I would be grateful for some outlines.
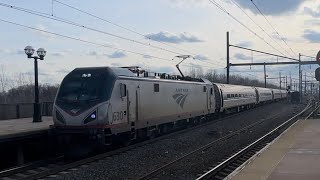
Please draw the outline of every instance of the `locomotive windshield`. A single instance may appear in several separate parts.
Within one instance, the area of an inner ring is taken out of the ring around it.
[[[114,74],[107,68],[84,68],[82,69],[76,69],[67,75],[64,79],[60,87],[57,98],[57,102],[70,103],[89,103],[94,102],[96,103],[108,100],[110,98],[114,83],[116,78]]]

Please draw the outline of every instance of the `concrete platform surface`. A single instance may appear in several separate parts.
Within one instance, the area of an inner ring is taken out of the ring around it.
[[[253,159],[236,174],[230,179],[235,180],[320,180],[320,119],[311,119],[307,120],[302,120],[298,122],[287,131],[265,150],[259,154]]]
[[[0,123],[0,140],[12,138],[21,136],[25,136],[30,135],[41,132],[43,133],[49,129],[49,126],[53,124],[52,117],[44,116],[42,118],[42,122],[33,123],[31,118],[16,119],[6,120],[1,120]]]

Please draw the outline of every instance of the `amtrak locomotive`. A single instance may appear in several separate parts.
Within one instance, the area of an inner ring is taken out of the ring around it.
[[[69,143],[80,139],[82,143],[85,140],[99,144],[107,145],[119,141],[129,142],[138,138],[144,138],[155,135],[168,132],[178,127],[192,124],[196,124],[203,120],[222,113],[235,112],[254,107],[259,104],[276,101],[286,98],[287,94],[285,90],[272,89],[233,85],[213,83],[205,79],[195,79],[186,77],[170,76],[166,74],[150,73],[141,71],[136,68],[93,67],[89,68],[76,68],[66,76],[63,80],[56,96],[53,111],[53,117],[54,123],[52,130],[56,136],[66,143]]]

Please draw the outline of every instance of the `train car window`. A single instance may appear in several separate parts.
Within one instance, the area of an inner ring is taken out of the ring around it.
[[[206,92],[206,88],[207,89],[205,85],[203,88],[203,92]]]
[[[121,97],[125,97],[126,95],[127,89],[125,84],[120,83],[120,95]]]
[[[239,94],[239,97],[241,97],[241,94]]]
[[[235,94],[235,97],[238,97],[238,94]]]
[[[213,95],[213,88],[210,89],[210,94]]]
[[[231,94],[231,98],[235,97],[234,96],[234,94]]]
[[[230,98],[230,94],[227,94],[227,98]]]
[[[159,92],[159,84],[154,84],[154,92]]]

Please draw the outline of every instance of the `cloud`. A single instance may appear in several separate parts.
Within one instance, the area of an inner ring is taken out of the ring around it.
[[[276,32],[272,32],[272,35],[271,36],[275,39],[283,41],[282,40],[288,41],[289,39],[285,37],[281,36],[281,38]]]
[[[149,55],[143,55],[143,58],[147,59],[151,59],[152,57]]]
[[[68,74],[67,73],[71,72],[71,70],[62,69],[60,70],[55,71],[58,73]]]
[[[238,43],[237,46],[248,47],[254,46],[252,45],[254,44],[250,41],[245,41]]]
[[[119,63],[111,63],[111,66],[116,67],[122,67],[123,65]]]
[[[208,57],[203,55],[196,55],[195,57],[194,55],[194,59],[199,60],[208,60]]]
[[[49,54],[56,57],[63,57],[65,55],[63,53],[59,52],[54,52],[52,53]]]
[[[109,55],[106,55],[107,57],[115,59],[116,58],[122,58],[128,56],[126,54],[122,52],[117,51]]]
[[[0,53],[5,54],[12,54],[13,53],[12,50],[8,49],[0,49]],[[18,50],[17,49],[17,51],[18,51]],[[23,52],[24,52],[24,51],[23,50]]]
[[[306,14],[316,18],[320,17],[320,7],[319,5],[316,11],[315,11],[310,8],[306,7],[304,7],[304,14]]]
[[[176,34],[170,33],[160,31],[162,32],[156,33],[154,33],[146,35],[146,38],[151,39],[156,41],[172,43],[176,44],[183,43],[188,43],[203,42],[203,40],[201,40],[197,37],[193,35],[186,33],[187,32]]]
[[[92,56],[98,56],[98,52],[94,51],[91,51],[87,53],[87,55]]]
[[[25,54],[24,50],[22,50],[18,49],[16,52],[17,55],[20,55]]]
[[[317,32],[313,30],[308,29],[304,31],[304,33],[303,37],[307,40],[312,43],[320,43],[320,32]]]
[[[267,15],[277,16],[282,15],[287,13],[296,11],[300,5],[306,1],[308,0],[254,0],[255,3],[264,14]],[[235,0],[240,6],[251,11],[251,12],[255,14],[259,14],[258,10],[255,7],[251,1],[252,0]]]
[[[320,20],[316,19],[309,19],[311,20],[306,20],[304,21],[304,25],[316,26],[320,25]]]
[[[159,67],[155,67],[151,68],[152,73],[153,72],[162,73],[171,73],[175,72],[176,69],[170,66],[163,66]]]
[[[235,58],[239,60],[250,60],[251,58],[251,57],[241,53],[237,53],[234,55],[234,59]]]
[[[38,29],[41,31],[35,30],[30,30],[33,32],[37,34],[38,35],[40,35],[45,38],[52,38],[57,36],[48,33],[42,32],[45,31],[49,31],[43,24],[39,24],[34,27]]]
[[[50,74],[43,72],[39,72],[39,75],[42,76],[49,76]]]

